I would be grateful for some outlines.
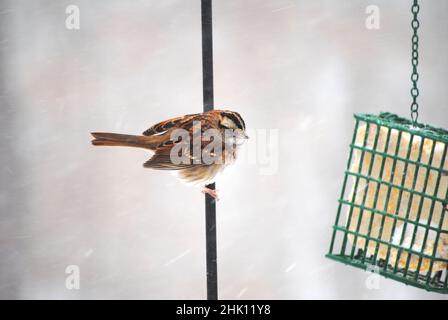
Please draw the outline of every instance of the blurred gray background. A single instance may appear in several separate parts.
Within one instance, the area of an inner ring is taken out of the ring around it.
[[[201,299],[206,297],[205,276],[204,198],[198,189],[184,186],[168,173],[142,169],[142,164],[149,156],[145,151],[122,148],[92,148],[89,131],[139,133],[157,121],[202,110],[200,0],[80,1],[0,0],[0,298],[9,299]],[[252,129],[278,129],[278,170],[270,176],[259,173],[263,163],[253,164],[242,158],[217,181],[221,199],[218,205],[218,247],[220,297],[224,299],[328,299],[343,298],[366,299],[440,299],[447,298],[381,278],[379,290],[369,290],[366,285],[367,273],[325,259],[334,219],[353,126],[353,113],[375,113],[386,110],[408,116],[410,100],[410,0],[382,1],[214,0],[215,99],[216,107],[238,110]],[[448,73],[448,1],[421,1],[421,98],[421,121],[448,128],[446,77]],[[381,8],[380,30],[369,30],[365,27],[366,7],[373,4]],[[66,5],[80,6],[80,30],[69,30],[65,27]],[[79,265],[81,275],[80,290],[68,290],[65,285],[68,265]]]

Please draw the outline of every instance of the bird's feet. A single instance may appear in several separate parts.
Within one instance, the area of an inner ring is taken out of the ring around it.
[[[217,201],[219,201],[219,196],[218,198],[217,190],[214,190],[207,187],[205,187],[202,189],[202,193],[207,194]]]

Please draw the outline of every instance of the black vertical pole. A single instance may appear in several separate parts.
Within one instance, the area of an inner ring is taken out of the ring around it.
[[[212,29],[212,0],[201,0],[202,39],[202,52],[203,74],[203,108],[204,112],[213,110],[214,106],[213,85],[213,52]],[[216,219],[216,201],[209,195],[205,193],[205,215],[206,237],[206,259],[207,281],[207,300],[218,300],[217,274],[217,264]],[[215,183],[206,186],[209,188],[215,190]]]

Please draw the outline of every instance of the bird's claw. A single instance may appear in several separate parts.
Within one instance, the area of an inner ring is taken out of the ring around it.
[[[202,189],[202,193],[207,194],[213,198],[214,200],[219,201],[219,196],[218,198],[217,190],[212,189],[207,187],[205,187]]]

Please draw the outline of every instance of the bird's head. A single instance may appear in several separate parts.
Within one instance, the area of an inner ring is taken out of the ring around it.
[[[245,122],[241,116],[238,112],[230,111],[220,111],[220,127],[223,129],[231,130],[235,139],[235,144],[241,144],[249,138],[245,131],[246,129]]]

